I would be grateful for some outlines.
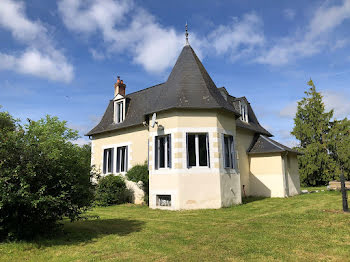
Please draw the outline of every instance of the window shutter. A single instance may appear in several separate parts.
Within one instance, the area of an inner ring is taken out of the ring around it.
[[[111,151],[110,158],[110,165],[111,163],[110,167],[110,171],[108,172],[113,173],[113,164],[114,160],[113,162],[114,157],[113,159],[114,153],[114,148],[111,148],[110,151]]]
[[[186,152],[187,164],[187,168],[189,168],[189,157],[188,142],[188,133],[186,133]]]
[[[125,149],[125,172],[129,171],[128,170],[128,146],[126,146]]]
[[[168,149],[167,148],[168,152],[167,151],[168,155],[168,164],[167,162],[168,168],[171,168],[172,164],[172,158],[171,143],[171,135],[168,135],[167,138],[168,139],[167,143]]]
[[[227,165],[225,158],[225,143],[224,134],[221,134],[222,146],[222,151],[223,167],[225,168]]]
[[[155,141],[155,145],[154,149],[155,153],[154,154],[155,156],[154,161],[155,161],[154,165],[154,169],[158,169],[158,137],[154,137]]]
[[[210,158],[209,143],[209,133],[206,134],[206,138],[207,152],[207,160],[208,166],[210,169]]]
[[[103,173],[106,174],[106,173],[107,169],[106,171],[107,163],[107,151],[108,150],[104,149],[103,158]]]
[[[121,151],[120,153],[120,148],[117,148],[117,152],[116,163],[116,172],[119,173],[120,171],[120,157]]]
[[[233,136],[230,136],[230,146],[231,156],[230,154],[231,162],[231,166],[229,167],[234,168],[235,168],[235,153]]]

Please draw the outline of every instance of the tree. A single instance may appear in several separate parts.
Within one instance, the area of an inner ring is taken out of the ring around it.
[[[59,226],[59,221],[66,217],[72,221],[80,218],[84,212],[91,206],[93,199],[93,187],[90,180],[91,176],[90,157],[86,147],[79,147],[71,142],[78,138],[77,132],[67,128],[65,121],[59,121],[57,117],[46,116],[38,121],[32,121],[28,119],[28,123],[23,126],[17,124],[15,130],[11,132],[0,129],[0,237],[17,239],[30,238],[38,234],[51,232]]]
[[[335,161],[330,156],[328,152],[328,134],[330,130],[330,121],[333,116],[333,110],[326,112],[324,104],[322,100],[322,95],[316,89],[314,84],[311,79],[307,84],[312,87],[304,93],[307,95],[302,100],[298,102],[297,112],[294,121],[294,127],[291,133],[293,135],[300,141],[299,150],[305,154],[299,157],[299,167],[302,184],[308,186],[324,185],[334,177],[334,171],[336,167]]]
[[[345,186],[345,175],[349,180],[350,178],[350,122],[347,118],[340,121],[336,120],[331,124],[331,128],[329,134],[329,148],[330,154],[333,158],[337,165],[337,174],[340,174],[341,186],[343,205],[343,209],[345,212],[348,211],[347,194]]]
[[[0,130],[14,131],[16,126],[16,120],[7,112],[0,112]],[[1,109],[1,104],[0,107]]]

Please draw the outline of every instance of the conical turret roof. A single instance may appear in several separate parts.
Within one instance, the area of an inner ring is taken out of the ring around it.
[[[225,100],[194,51],[190,45],[185,45],[174,66],[166,82],[159,91],[158,97],[155,104],[151,107],[152,109],[146,113],[151,113],[165,110],[173,108],[223,109],[239,115],[239,114],[232,105]]]

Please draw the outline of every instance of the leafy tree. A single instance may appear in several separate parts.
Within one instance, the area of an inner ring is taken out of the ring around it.
[[[149,174],[147,162],[142,165],[136,165],[131,168],[127,173],[126,176],[129,180],[137,183],[140,181],[142,181],[143,185],[143,190],[145,193],[144,200],[148,205],[149,199]]]
[[[0,112],[0,130],[14,131],[16,126],[16,120],[7,112]],[[0,107],[1,109],[1,104]]]
[[[328,134],[330,131],[330,121],[333,116],[333,109],[329,112],[325,112],[325,106],[322,100],[322,95],[316,89],[314,84],[311,79],[307,84],[312,87],[304,93],[307,95],[302,100],[298,102],[297,112],[294,121],[294,127],[291,133],[300,141],[299,150],[305,154],[299,157],[299,167],[302,184],[308,186],[324,185],[334,177],[334,171],[336,167],[335,161],[333,159],[329,154],[328,148]]]
[[[90,180],[92,175],[90,164],[90,154],[87,147],[80,147],[69,141],[78,139],[78,133],[66,127],[66,121],[59,121],[57,117],[46,116],[38,121],[32,121],[28,119],[28,123],[23,126],[17,124],[15,131],[9,132],[0,129],[0,237],[21,239],[30,238],[38,234],[51,232],[59,226],[58,222],[67,216],[71,221],[81,218],[83,213],[91,206],[93,199],[93,187]]]

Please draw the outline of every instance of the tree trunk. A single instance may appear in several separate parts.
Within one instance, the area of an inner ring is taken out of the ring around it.
[[[343,172],[342,173],[340,177],[341,185],[342,198],[343,210],[344,212],[348,212],[349,211],[348,208],[347,195],[347,191],[345,185],[345,178]]]

